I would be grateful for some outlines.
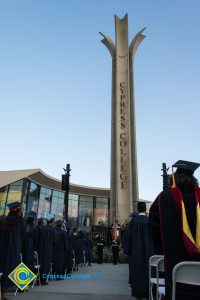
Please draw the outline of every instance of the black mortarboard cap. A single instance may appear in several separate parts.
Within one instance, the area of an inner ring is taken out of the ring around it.
[[[18,208],[20,208],[21,203],[18,201],[13,202],[8,204],[7,205],[10,210],[14,210]]]
[[[29,218],[36,219],[37,217],[37,216],[36,212],[32,211],[30,211],[29,213],[28,211],[27,218]]]
[[[172,167],[176,167],[177,168],[176,173],[186,173],[190,175],[192,175],[194,172],[200,165],[199,163],[192,162],[181,160],[177,161]]]
[[[44,225],[44,219],[42,218],[38,218],[38,225]]]
[[[63,221],[61,220],[57,220],[55,223],[56,227],[58,227],[62,225]]]

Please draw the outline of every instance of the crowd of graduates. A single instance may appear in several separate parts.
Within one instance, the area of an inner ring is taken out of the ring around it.
[[[121,235],[123,252],[128,255],[129,269],[129,283],[132,290],[132,296],[139,300],[148,299],[149,291],[149,258],[155,254],[163,254],[165,269],[165,282],[166,300],[171,300],[172,286],[172,270],[177,263],[184,261],[200,262],[200,191],[198,180],[192,175],[200,164],[184,161],[179,161],[173,166],[178,169],[172,176],[171,186],[166,188],[158,196],[150,208],[149,216],[146,215],[146,202],[138,202],[138,213],[132,213],[129,224],[124,230],[117,221],[112,225],[110,237],[114,264],[118,264],[119,244],[119,231]],[[69,223],[62,218],[54,222],[54,216],[50,214],[46,217],[45,224],[43,219],[37,220],[36,212],[31,211],[24,219],[20,213],[20,202],[15,202],[8,205],[10,211],[7,217],[0,217],[0,273],[3,273],[1,280],[1,290],[2,300],[8,300],[6,292],[9,286],[14,286],[8,276],[18,265],[22,261],[31,270],[35,273],[35,259],[36,253],[40,270],[40,278],[42,286],[48,284],[48,274],[55,274],[57,280],[62,279],[62,275],[70,273],[86,263],[90,266],[92,257],[92,241],[87,233],[74,228],[72,232]],[[200,300],[200,286],[189,286],[180,284],[176,289],[176,300]],[[102,234],[97,234],[95,238],[97,245],[97,263],[101,264],[103,260],[103,251],[105,244]]]
[[[37,219],[36,213],[32,211],[24,218],[20,215],[20,202],[15,202],[9,205],[9,210],[10,210],[7,217],[0,216],[0,273],[2,273],[1,282],[1,292],[2,300],[7,300],[7,292],[8,288],[14,285],[8,276],[19,264],[22,261],[35,274],[35,267],[36,259],[37,257],[40,268],[40,277],[41,285],[48,285],[48,275],[54,273],[56,280],[61,280],[63,274],[69,274],[73,271],[77,271],[80,266],[91,265],[92,253],[92,242],[87,232],[79,231],[76,227],[72,230],[69,223],[61,219],[54,222],[54,217],[52,214],[48,214],[45,220],[43,219]]]

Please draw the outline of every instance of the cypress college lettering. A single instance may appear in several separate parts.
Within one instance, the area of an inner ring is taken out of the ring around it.
[[[135,113],[134,84],[133,80],[134,70],[133,62],[134,62],[136,51],[144,37],[143,33],[144,29],[138,32],[131,41],[129,44],[128,23],[128,16],[127,14],[121,19],[115,16],[115,42],[108,36],[102,33],[103,39],[101,40],[108,50],[112,58],[112,90],[111,113],[111,176],[110,180],[111,200],[113,209],[110,213],[111,220],[114,216],[114,218],[123,222],[132,211],[136,209],[136,204],[138,200],[137,160],[136,142]]]
[[[127,151],[128,142],[127,135],[127,108],[127,87],[126,82],[120,82],[120,140],[119,138],[120,146],[120,183],[121,189],[126,189],[127,187],[128,170]]]

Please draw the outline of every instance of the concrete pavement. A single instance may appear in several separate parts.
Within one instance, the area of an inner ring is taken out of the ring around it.
[[[18,293],[16,297],[12,294],[9,293],[9,299],[14,300],[14,299],[19,300],[51,300],[55,299],[62,300],[76,300],[74,299],[81,300],[89,299],[102,300],[134,300],[131,296],[131,290],[128,286],[128,265],[124,264],[114,265],[105,263],[101,265],[95,263],[90,266],[80,268],[79,271],[72,273],[73,276],[80,277],[82,276],[82,278],[67,278],[63,280],[58,281],[54,280],[50,280],[48,285],[40,287],[36,286],[33,289],[29,288],[28,292],[22,293]],[[82,279],[85,277],[89,277],[90,278]]]

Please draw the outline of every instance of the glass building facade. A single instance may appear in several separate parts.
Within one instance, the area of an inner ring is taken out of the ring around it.
[[[38,172],[35,177],[36,181],[30,179],[31,176],[10,183],[2,187],[0,185],[0,215],[7,215],[9,210],[8,211],[7,205],[12,202],[17,201],[21,202],[22,213],[24,217],[30,211],[36,211],[38,218],[46,218],[47,214],[51,213],[55,215],[55,220],[61,219],[64,215],[64,206],[65,192],[60,189],[55,189],[55,185],[61,186],[61,182],[49,178],[40,172]],[[68,217],[73,227],[77,227],[82,230],[89,231],[93,225],[97,225],[100,222],[107,227],[110,223],[109,216],[110,205],[109,190],[103,189],[93,188],[81,186],[70,185],[70,188],[68,200]],[[48,183],[48,187],[42,184],[38,181],[44,181]],[[1,181],[1,177],[3,172],[0,172],[0,183]],[[106,192],[107,197],[104,196]]]
[[[23,180],[18,181],[0,189],[0,215],[7,215],[9,211],[7,205],[13,202],[18,201],[22,203],[22,212],[24,216],[30,211],[36,211],[38,218],[46,218],[47,214],[50,213],[54,214],[57,219],[63,215],[64,209],[64,192],[56,191],[52,189],[41,186],[24,178]]]
[[[82,230],[86,231],[94,225],[97,225],[100,221],[104,226],[108,226],[110,222],[109,221],[109,198],[101,197],[89,196],[79,195],[69,194],[68,216],[73,226],[73,227],[77,227],[81,229]]]

